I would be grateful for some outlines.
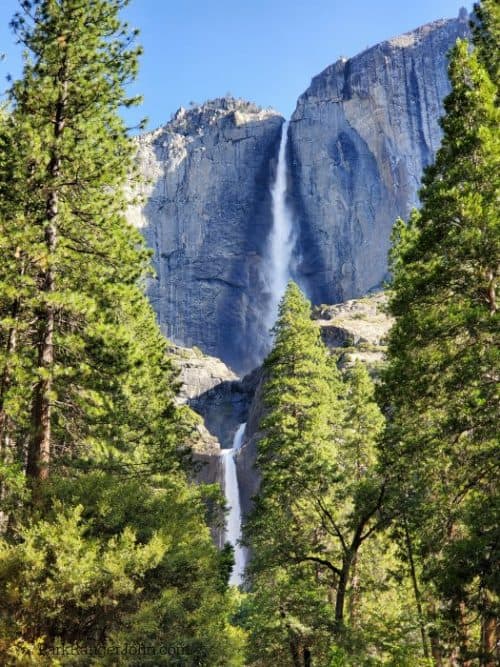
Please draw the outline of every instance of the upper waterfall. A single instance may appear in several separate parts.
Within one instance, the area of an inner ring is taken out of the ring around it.
[[[286,201],[287,187],[287,165],[286,152],[288,133],[288,122],[284,122],[282,128],[276,175],[271,191],[272,197],[272,212],[273,222],[268,242],[266,280],[269,297],[268,307],[263,320],[268,330],[274,325],[277,316],[279,303],[286,289],[287,284],[290,278],[290,268],[294,243],[293,220]]]

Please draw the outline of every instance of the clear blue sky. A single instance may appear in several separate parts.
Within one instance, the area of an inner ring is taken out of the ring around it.
[[[380,41],[407,31],[432,20],[457,16],[461,5],[470,9],[473,3],[457,0],[264,0],[133,0],[125,14],[131,25],[141,30],[140,40],[145,49],[139,79],[133,89],[144,95],[144,104],[140,112],[134,111],[134,117],[148,116],[150,129],[163,124],[178,107],[231,93],[265,106],[272,106],[288,117],[293,111],[297,97],[306,89],[312,77],[341,56],[349,57]],[[0,88],[5,90],[5,74],[10,73],[17,77],[20,72],[20,48],[14,42],[8,23],[17,6],[17,0],[0,0],[0,52],[6,53],[6,58],[0,65]]]

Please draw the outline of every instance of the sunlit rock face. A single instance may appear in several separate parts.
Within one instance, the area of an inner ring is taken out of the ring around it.
[[[423,168],[432,161],[442,139],[438,120],[442,113],[442,101],[450,89],[447,73],[447,54],[458,38],[469,34],[467,13],[462,11],[458,19],[436,21],[412,32],[379,44],[348,60],[340,60],[315,77],[307,91],[300,97],[290,123],[291,196],[299,233],[296,276],[315,304],[336,302],[358,296],[381,284],[387,274],[387,255],[392,225],[398,216],[406,217],[418,201],[418,191]]]
[[[267,339],[262,313],[266,310],[265,274],[263,265],[266,243],[272,223],[270,186],[275,168],[283,118],[273,110],[263,110],[249,103],[229,98],[222,98],[188,110],[180,109],[172,120],[163,127],[138,138],[138,167],[146,182],[142,187],[144,206],[132,209],[129,214],[131,221],[140,227],[153,254],[153,261],[156,277],[150,281],[147,291],[163,331],[172,340],[185,346],[199,346],[205,353],[218,356],[238,372],[250,370],[260,362]]]

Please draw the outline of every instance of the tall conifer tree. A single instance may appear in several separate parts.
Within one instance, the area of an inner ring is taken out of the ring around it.
[[[453,654],[464,665],[480,655],[481,664],[493,665],[498,605],[498,383],[500,375],[497,290],[500,259],[500,235],[498,209],[500,163],[498,81],[490,77],[498,71],[499,12],[496,3],[484,2],[477,7],[480,21],[474,24],[476,51],[462,40],[452,50],[449,69],[452,91],[445,101],[445,115],[441,122],[444,136],[434,164],[425,171],[421,193],[422,209],[414,213],[406,228],[400,221],[394,231],[395,246],[392,255],[393,282],[390,309],[397,319],[389,341],[389,366],[385,374],[386,398],[391,414],[386,441],[386,464],[392,472],[400,506],[410,518],[431,593],[437,597],[436,615],[446,622],[442,629],[442,647],[434,641],[433,654],[438,665],[443,651]],[[480,615],[481,629],[474,626],[473,619]]]
[[[258,446],[257,464],[262,477],[261,487],[246,529],[246,538],[254,551],[250,570],[257,597],[270,572],[288,571],[288,579],[275,594],[276,598],[287,592],[283,607],[292,616],[298,616],[308,626],[311,622],[311,608],[316,604],[318,618],[324,618],[324,602],[330,599],[333,634],[332,641],[342,641],[345,627],[345,608],[354,567],[363,543],[385,523],[380,513],[384,487],[376,471],[375,441],[382,427],[382,418],[373,398],[373,388],[365,369],[357,365],[343,382],[335,363],[321,339],[320,329],[311,319],[310,305],[294,283],[290,283],[281,303],[275,331],[275,345],[264,365],[263,399],[267,412],[260,424],[264,435]],[[294,665],[308,664],[308,632],[301,638],[300,631],[291,646]],[[306,578],[314,592],[307,602],[294,596],[299,587],[292,584],[294,579]]]
[[[151,652],[142,664],[171,665],[173,652],[182,664],[239,665],[240,634],[229,626],[226,571],[204,523],[203,489],[188,485],[183,455],[192,433],[193,414],[174,404],[177,376],[142,286],[150,258],[139,233],[125,221],[126,186],[133,169],[133,146],[118,110],[137,101],[127,97],[125,86],[135,77],[140,49],[133,44],[136,34],[119,20],[126,0],[20,0],[22,9],[11,24],[27,52],[23,78],[12,86],[10,112],[0,119],[0,249],[4,260],[0,265],[0,408],[2,504],[6,510],[0,528],[0,663],[5,664],[88,664],[86,657],[73,659],[76,643],[89,652],[117,648],[119,664],[137,665],[137,655],[122,652],[129,641],[136,647],[146,642]],[[94,664],[116,664],[116,656],[104,653]],[[70,644],[71,657],[58,658],[58,647]],[[26,503],[25,479],[35,502]]]
[[[11,91],[12,109],[4,134],[4,142],[15,145],[4,165],[3,242],[11,259],[3,268],[11,273],[3,281],[15,278],[7,295],[6,311],[17,315],[4,320],[5,379],[10,374],[13,332],[24,328],[33,352],[25,362],[26,386],[30,388],[30,424],[25,423],[27,475],[34,480],[46,479],[53,456],[80,448],[89,434],[90,416],[102,411],[116,389],[116,378],[127,370],[130,342],[118,304],[136,299],[139,278],[144,274],[147,258],[139,235],[123,219],[127,202],[124,192],[125,181],[132,170],[132,145],[118,110],[137,101],[128,97],[124,87],[136,74],[140,48],[132,45],[136,35],[120,22],[118,12],[127,3],[122,0],[39,0],[20,2],[23,9],[11,22],[19,40],[27,49],[23,78],[14,84]]]

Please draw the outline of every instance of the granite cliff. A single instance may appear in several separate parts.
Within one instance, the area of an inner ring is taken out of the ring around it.
[[[387,273],[387,257],[391,229],[397,216],[405,218],[418,202],[418,191],[423,168],[431,162],[440,143],[441,133],[438,121],[442,111],[442,101],[450,89],[447,73],[447,54],[458,38],[469,33],[467,12],[462,10],[458,19],[435,21],[414,31],[379,44],[348,60],[341,59],[314,78],[308,90],[300,97],[290,123],[289,155],[291,179],[290,199],[295,212],[298,236],[296,276],[313,303],[333,303],[359,296],[382,283]]]
[[[238,371],[247,371],[260,363],[267,338],[260,316],[266,307],[263,261],[267,239],[272,223],[269,184],[272,180],[283,118],[273,110],[263,110],[249,103],[229,98],[221,98],[187,110],[181,108],[167,125],[138,138],[137,162],[145,183],[141,190],[145,205],[130,210],[130,218],[142,231],[149,246],[154,251],[153,260],[156,277],[148,284],[148,294],[164,333],[175,342],[185,346],[199,346],[206,354],[218,356]]]
[[[418,202],[417,193],[422,170],[433,159],[442,135],[438,124],[444,97],[449,90],[446,55],[458,37],[468,34],[467,14],[464,9],[458,19],[437,21],[371,48],[348,60],[340,60],[315,77],[307,91],[300,97],[289,126],[287,150],[288,178],[287,200],[294,217],[296,244],[290,272],[315,304],[338,302],[365,294],[382,283],[387,273],[387,253],[392,225],[398,216],[405,217]],[[142,189],[145,203],[130,210],[130,219],[141,228],[152,251],[156,277],[148,284],[148,293],[165,335],[180,345],[200,347],[203,352],[220,358],[238,373],[246,373],[261,362],[269,343],[265,322],[269,301],[267,245],[272,225],[271,187],[274,181],[283,118],[277,113],[234,98],[221,98],[186,110],[181,108],[167,125],[138,138],[137,164],[146,181]]]

